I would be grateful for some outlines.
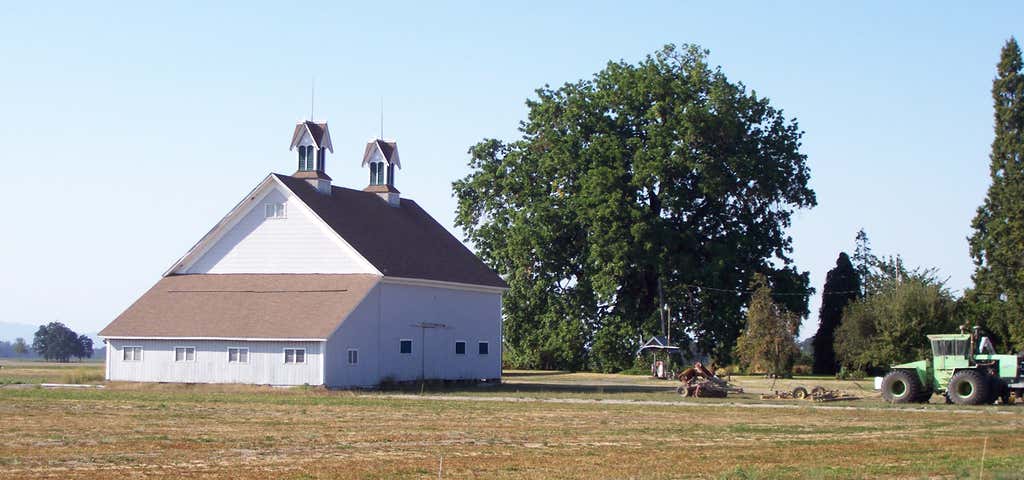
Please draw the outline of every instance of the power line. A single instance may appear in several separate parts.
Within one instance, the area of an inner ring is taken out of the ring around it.
[[[711,291],[713,292],[742,294],[753,293],[755,290],[745,289],[726,289],[694,284],[682,284],[683,287],[687,288]],[[814,292],[807,291],[799,292],[777,292],[773,291],[772,296],[810,296],[814,295]],[[825,295],[844,295],[859,294],[862,292],[854,290],[855,291],[845,291],[823,292],[820,294]]]

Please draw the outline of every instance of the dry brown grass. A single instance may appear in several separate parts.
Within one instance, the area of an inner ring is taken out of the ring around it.
[[[967,413],[939,410],[919,412],[871,408],[844,410],[718,406],[642,405],[601,402],[568,403],[409,399],[386,395],[304,389],[281,390],[264,387],[113,384],[106,390],[49,390],[30,388],[0,388],[0,478],[114,478],[137,477],[227,478],[437,478],[442,455],[444,478],[774,478],[969,477],[978,473],[981,440],[987,437],[986,478],[1019,478],[1024,468],[1024,445],[1018,440],[1024,428],[1024,412],[983,409]],[[588,381],[613,381],[614,377],[588,377]],[[626,377],[624,383],[645,381]]]

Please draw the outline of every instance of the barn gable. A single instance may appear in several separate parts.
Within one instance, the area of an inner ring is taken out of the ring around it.
[[[377,270],[332,229],[328,226],[300,199],[271,175],[266,179],[176,264],[167,274],[238,274],[265,273],[380,274]]]

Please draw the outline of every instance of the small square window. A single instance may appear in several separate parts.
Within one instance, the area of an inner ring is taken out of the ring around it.
[[[458,355],[465,355],[466,353],[466,342],[464,341],[456,341],[455,344],[455,354]]]
[[[142,361],[142,347],[138,346],[127,346],[123,348],[123,361]]]
[[[228,363],[248,363],[248,348],[228,348]]]
[[[175,362],[190,362],[195,361],[195,347],[175,347]]]
[[[305,363],[305,359],[306,353],[305,349],[295,349],[289,348],[284,350],[285,356],[285,364],[300,364]]]
[[[487,342],[479,342],[478,347],[478,351],[479,355],[488,355],[489,353],[489,343]]]
[[[266,203],[265,206],[265,217],[268,218],[276,218],[274,219],[286,218],[286,207],[285,203]]]
[[[347,352],[347,360],[349,365],[353,365],[358,364],[358,350],[354,349],[349,349]]]
[[[402,339],[400,342],[400,354],[412,354],[412,340],[406,339]]]

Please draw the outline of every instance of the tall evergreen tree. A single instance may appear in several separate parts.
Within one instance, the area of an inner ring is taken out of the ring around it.
[[[976,266],[974,276],[975,288],[966,295],[972,314],[993,334],[1002,349],[1024,348],[1024,318],[1021,314],[1024,309],[1024,79],[1020,49],[1016,40],[1011,37],[1003,47],[992,89],[995,133],[990,156],[990,172],[991,182],[985,199],[972,222],[973,234],[970,238],[970,252]]]
[[[812,341],[814,352],[814,372],[820,374],[834,374],[838,365],[835,356],[834,345],[834,335],[841,322],[844,308],[859,296],[860,288],[860,281],[859,276],[846,252],[841,252],[836,262],[836,266],[828,272],[822,295],[822,304],[819,314],[819,328]]]
[[[873,254],[870,244],[870,241],[863,227],[857,232],[855,240],[855,248],[852,263],[860,281],[861,289],[861,296],[867,296],[867,280],[871,273],[872,265],[876,262],[876,258]]]

